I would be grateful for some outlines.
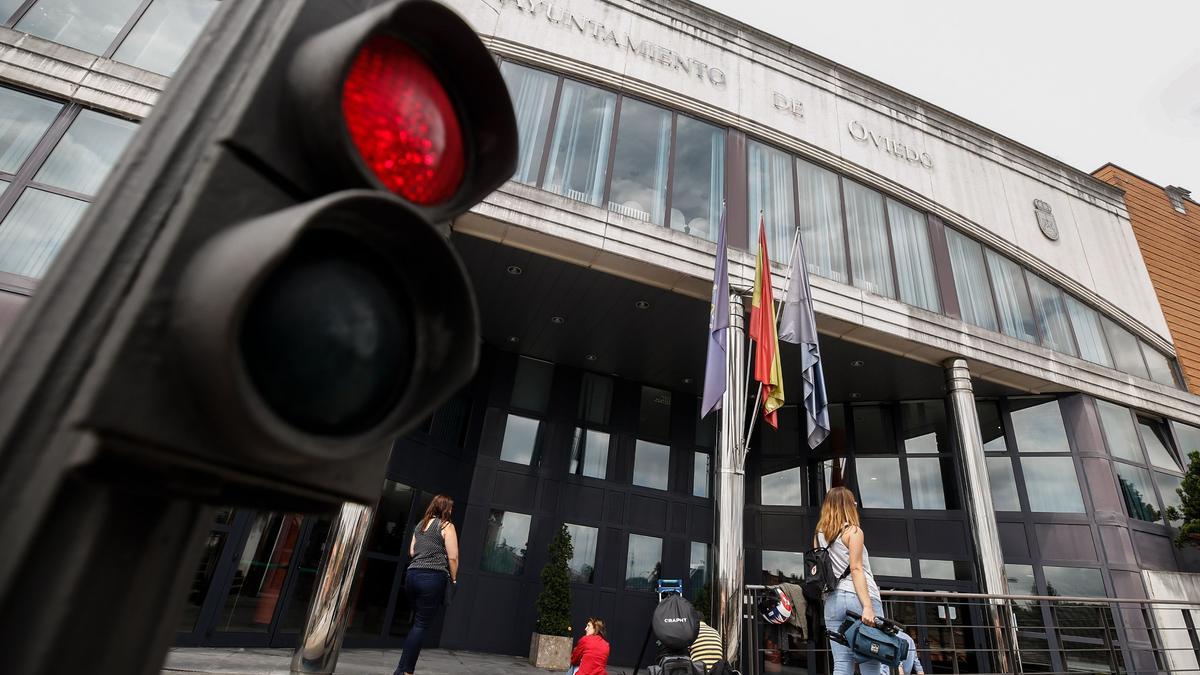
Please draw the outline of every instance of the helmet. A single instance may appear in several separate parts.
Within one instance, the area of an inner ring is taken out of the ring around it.
[[[782,624],[787,622],[793,613],[793,604],[788,595],[781,589],[777,587],[769,588],[767,594],[760,603],[760,610],[764,619],[771,624]]]

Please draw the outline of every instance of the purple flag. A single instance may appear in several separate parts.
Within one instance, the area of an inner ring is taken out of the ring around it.
[[[710,310],[710,319],[701,414],[701,420],[714,410],[721,408],[722,398],[727,388],[726,374],[727,356],[727,333],[730,323],[728,265],[726,242],[726,219],[723,205],[718,231],[715,272]]]
[[[829,417],[825,383],[819,348],[819,340],[815,322],[811,288],[808,277],[802,238],[797,235],[790,262],[790,281],[780,317],[779,340],[800,345],[802,353],[803,395],[809,448],[815,448],[829,435],[831,427]]]

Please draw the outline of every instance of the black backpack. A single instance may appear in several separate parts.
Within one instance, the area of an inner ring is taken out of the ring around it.
[[[703,665],[684,655],[668,655],[662,657],[655,666],[648,668],[649,675],[705,675],[705,669]]]
[[[847,577],[850,571],[849,564],[840,576],[833,573],[832,566],[832,560],[827,547],[818,546],[805,552],[803,556],[804,570],[802,589],[805,596],[810,602],[820,602],[825,595],[833,591],[840,582]],[[839,539],[845,531],[848,526],[844,526],[829,544]]]
[[[685,652],[699,634],[699,615],[690,602],[680,595],[672,594],[660,602],[653,612],[651,626],[654,635],[664,649],[673,652]]]

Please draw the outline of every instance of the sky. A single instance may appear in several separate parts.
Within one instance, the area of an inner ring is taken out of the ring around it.
[[[1157,184],[1182,186],[1200,201],[1200,0],[1124,0],[1002,0],[841,0],[821,3],[801,0],[696,0],[713,9],[927,101],[1088,173],[1111,161]]]

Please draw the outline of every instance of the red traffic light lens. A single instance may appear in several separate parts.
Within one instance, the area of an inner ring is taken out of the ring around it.
[[[342,110],[350,136],[364,162],[388,190],[416,204],[434,205],[452,198],[462,182],[465,164],[462,132],[456,111],[440,80],[421,57],[403,42],[386,35],[378,35],[369,39],[356,56],[343,85]]]

